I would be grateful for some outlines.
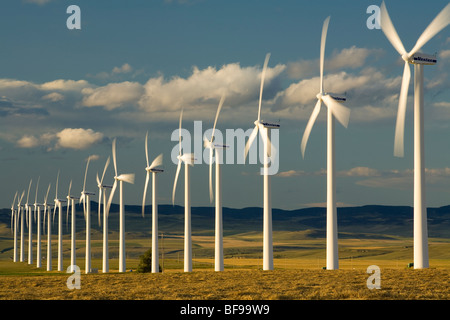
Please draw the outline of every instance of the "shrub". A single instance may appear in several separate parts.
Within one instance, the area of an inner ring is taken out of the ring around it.
[[[146,273],[151,272],[152,258],[152,253],[151,249],[148,249],[144,254],[140,256],[140,262],[137,269],[137,272],[144,273]],[[161,273],[161,267],[159,264],[159,270]]]

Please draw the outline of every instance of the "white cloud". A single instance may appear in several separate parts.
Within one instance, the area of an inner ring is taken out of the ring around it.
[[[60,148],[77,149],[86,149],[97,143],[101,142],[104,137],[102,133],[93,131],[92,129],[85,129],[79,128],[75,129],[67,128],[55,133],[44,133],[39,136],[27,135],[22,136],[16,143],[17,146],[21,148],[33,148],[42,146],[47,148],[47,151]]]
[[[70,128],[66,128],[56,134],[57,139],[56,148],[84,149],[88,148],[95,144],[99,142],[103,139],[103,134],[99,132],[95,132],[91,129],[84,129],[80,128],[74,129]]]
[[[127,62],[120,67],[114,67],[112,71],[112,73],[128,73],[132,71],[132,68]]]
[[[40,143],[39,139],[31,135],[25,135],[17,141],[17,146],[21,148],[32,148],[36,147],[40,145]]]
[[[241,106],[257,99],[259,91],[261,70],[260,67],[242,67],[236,63],[232,63],[224,66],[219,69],[211,67],[201,70],[195,66],[191,75],[187,78],[174,77],[168,81],[164,80],[162,76],[151,79],[144,85],[145,93],[139,102],[140,107],[147,111],[179,111],[181,107],[186,108],[198,108],[209,106],[212,101],[215,107],[222,94],[226,94],[226,104],[234,106]],[[270,86],[270,82],[284,71],[285,65],[278,65],[267,69],[265,81],[266,89]]]
[[[81,91],[82,89],[92,87],[92,86],[88,81],[84,80],[77,80],[79,81],[71,80],[58,79],[56,80],[44,83],[39,87],[43,90],[49,90],[70,91]]]
[[[105,109],[110,110],[126,105],[135,105],[144,93],[144,89],[141,84],[134,82],[130,82],[126,81],[121,83],[112,83],[105,86],[93,89],[91,88],[84,88],[82,92],[84,96],[82,104],[87,107],[99,106],[103,106]]]
[[[347,68],[354,69],[364,66],[365,62],[369,56],[379,56],[383,54],[382,49],[375,49],[359,48],[353,45],[352,47],[343,49],[340,51],[334,51],[330,57],[325,56],[324,69],[324,73],[340,70]],[[314,75],[319,75],[320,70],[319,63],[319,59],[315,59],[311,60],[302,60],[288,63],[286,71],[290,78],[296,79],[313,76]]]
[[[42,97],[42,99],[47,100],[54,102],[60,101],[64,100],[64,96],[61,94],[57,92],[52,92]]]

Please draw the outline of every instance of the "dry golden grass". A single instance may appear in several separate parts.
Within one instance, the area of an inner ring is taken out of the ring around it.
[[[175,270],[158,274],[140,274],[135,272],[102,274],[81,274],[81,289],[68,289],[66,285],[68,274],[53,273],[43,276],[26,275],[18,276],[8,275],[0,277],[0,299],[79,300],[119,300],[123,299],[134,300],[275,300],[362,299],[376,300],[381,299],[393,300],[398,299],[433,299],[446,300],[450,299],[450,270],[446,268],[432,268],[420,270],[401,268],[381,268],[381,289],[368,289],[366,283],[369,276],[364,268],[355,269],[326,270],[318,269],[279,269],[272,271],[237,269],[228,269],[223,272],[216,272],[209,270],[203,270],[187,273]]]

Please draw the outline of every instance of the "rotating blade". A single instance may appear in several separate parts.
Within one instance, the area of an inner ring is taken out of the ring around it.
[[[403,157],[404,153],[404,132],[406,109],[407,101],[409,85],[410,84],[411,72],[410,67],[408,62],[405,62],[402,82],[399,100],[396,125],[395,131],[394,152],[394,156],[399,157]]]
[[[142,204],[142,216],[144,219],[145,215],[145,202],[147,190],[148,187],[149,177],[150,172],[148,170],[146,173],[146,178],[144,188]]]
[[[405,55],[406,51],[389,16],[385,3],[383,1],[380,7],[380,25],[382,30],[388,39],[396,50],[400,55]]]
[[[344,106],[340,103],[335,100],[329,95],[326,95],[322,97],[322,99],[325,104],[331,111],[336,119],[346,128],[348,127],[349,117],[350,113],[350,109]]]
[[[267,53],[265,59],[262,72],[261,75],[260,94],[259,98],[258,117],[258,121],[260,120],[261,112],[262,96],[264,84],[265,76],[269,59],[271,54],[269,53]]]
[[[316,104],[311,115],[309,119],[302,138],[301,147],[302,157],[304,158],[305,151],[308,140],[314,124],[317,118],[321,108],[321,100],[319,99]]]
[[[258,133],[259,127],[260,126],[256,125],[253,130],[245,146],[244,155],[244,162],[245,162],[249,150]]]
[[[411,56],[418,51],[432,38],[449,24],[450,24],[450,2],[440,12],[430,24],[424,31],[417,41],[415,45],[409,54]]]
[[[181,163],[181,159],[179,159],[176,172],[173,188],[172,199],[173,206],[174,204],[175,194],[178,178],[180,172],[182,161]]]
[[[323,25],[321,38],[320,55],[320,91],[322,94],[323,90],[323,81],[324,65],[324,61],[325,49],[327,33],[330,19],[329,15],[324,21]]]

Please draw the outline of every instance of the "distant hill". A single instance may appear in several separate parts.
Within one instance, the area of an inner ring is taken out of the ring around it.
[[[339,237],[365,237],[369,236],[374,238],[389,236],[413,237],[413,208],[406,206],[390,206],[369,205],[356,207],[343,207],[337,209]],[[325,237],[326,223],[326,208],[304,208],[306,209],[289,210],[273,209],[273,231],[296,231],[311,230],[310,236],[319,237]],[[244,209],[223,208],[223,223],[225,235],[250,232],[262,232],[263,214],[263,208],[249,207]],[[180,206],[164,205],[159,205],[159,231],[168,234],[184,234],[184,208]],[[138,237],[150,235],[151,227],[151,204],[146,209],[145,219],[141,214],[141,206],[126,206],[126,232]],[[428,208],[428,232],[430,237],[450,238],[450,205],[438,208]],[[214,207],[191,207],[192,235],[214,235]],[[118,204],[112,204],[109,222],[109,231],[118,231]],[[85,224],[81,206],[77,204],[77,231],[84,231]],[[10,223],[10,209],[0,209],[0,224],[5,224],[9,229]],[[98,224],[97,203],[92,201],[92,229],[101,230]],[[64,224],[66,221],[66,212],[64,208],[64,215]],[[1,236],[10,236],[9,232]]]

